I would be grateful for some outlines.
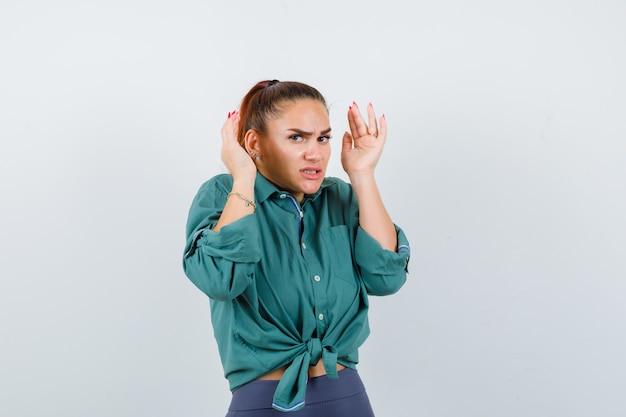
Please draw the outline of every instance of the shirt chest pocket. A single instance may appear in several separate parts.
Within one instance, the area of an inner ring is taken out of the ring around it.
[[[352,242],[348,227],[344,225],[339,225],[328,228],[321,231],[321,235],[324,247],[326,270],[330,274],[331,280],[338,278],[342,281],[351,285],[355,288],[359,286],[356,270],[356,266],[353,259]]]

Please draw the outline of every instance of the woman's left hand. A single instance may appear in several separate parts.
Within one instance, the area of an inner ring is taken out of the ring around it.
[[[372,175],[382,153],[386,138],[386,120],[384,114],[377,123],[375,112],[371,103],[367,107],[367,114],[368,120],[366,124],[356,103],[353,103],[348,112],[348,119],[350,131],[344,133],[342,144],[341,159],[343,168],[350,177],[362,175]]]

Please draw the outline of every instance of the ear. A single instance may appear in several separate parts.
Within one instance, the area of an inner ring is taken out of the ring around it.
[[[246,133],[244,137],[244,142],[245,148],[248,153],[255,152],[258,154],[260,150],[259,135],[255,130],[249,129]]]

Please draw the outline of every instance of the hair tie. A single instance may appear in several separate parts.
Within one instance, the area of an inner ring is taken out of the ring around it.
[[[267,87],[270,87],[275,84],[279,82],[280,81],[275,79],[270,81],[269,81],[267,85]]]

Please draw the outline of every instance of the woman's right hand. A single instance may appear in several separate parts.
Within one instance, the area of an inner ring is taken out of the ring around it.
[[[251,201],[254,201],[254,187],[257,169],[255,163],[252,158],[238,142],[237,138],[238,128],[240,121],[240,116],[238,112],[231,112],[221,130],[222,138],[222,143],[221,158],[227,168],[233,177],[233,187],[231,191],[245,197]],[[255,206],[237,197],[229,198],[229,194],[219,219],[212,230],[217,233],[223,227],[241,218],[254,212]]]
[[[256,174],[256,166],[252,158],[240,144],[237,139],[238,128],[240,120],[240,114],[236,111],[229,113],[228,118],[221,129],[222,141],[221,158],[234,179],[245,178],[255,179]]]

